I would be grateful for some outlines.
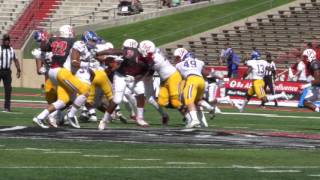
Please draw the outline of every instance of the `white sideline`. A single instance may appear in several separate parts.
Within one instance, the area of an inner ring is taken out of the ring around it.
[[[251,116],[257,116],[266,117],[283,118],[288,118],[305,119],[319,119],[319,117],[315,116],[290,116],[274,114],[269,114],[253,113],[242,113],[226,112],[222,112],[222,114],[227,115],[234,115]]]
[[[176,165],[180,165],[178,164],[185,165],[204,165],[208,163],[198,162],[166,162],[165,164],[172,165],[170,164]]]
[[[46,151],[48,152],[44,152],[42,153],[51,154],[81,154],[81,152],[71,151]]]
[[[47,101],[39,100],[11,100],[11,102],[15,102],[30,103],[40,103],[47,104]],[[0,99],[0,103],[2,101],[4,101],[4,99]]]

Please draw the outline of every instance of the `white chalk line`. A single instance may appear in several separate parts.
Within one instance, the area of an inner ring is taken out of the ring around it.
[[[269,114],[253,113],[242,113],[226,112],[221,113],[224,115],[234,115],[251,116],[259,116],[263,117],[278,118],[286,118],[303,119],[319,119],[319,117],[315,116],[293,116],[283,115],[273,114]]]
[[[49,152],[44,152],[42,153],[49,154],[81,154],[81,152],[73,151],[47,151]]]
[[[19,102],[26,103],[40,103],[47,104],[47,101],[39,100],[11,100],[11,102],[15,103],[13,102],[18,102],[21,103]],[[4,99],[0,99],[0,102],[4,102],[5,100]]]
[[[117,158],[121,156],[117,155],[92,155],[86,154],[81,156],[87,157],[91,157],[104,158]]]
[[[130,161],[160,161],[163,159],[158,159],[148,158],[150,159],[146,158],[144,159],[132,158],[125,158],[127,159],[123,159],[121,160]]]
[[[320,177],[320,174],[311,174],[307,176],[316,177]]]
[[[0,169],[170,169],[174,168],[179,169],[262,169],[266,169],[270,168],[274,169],[279,168],[283,168],[281,169],[287,168],[291,170],[294,169],[319,169],[320,167],[320,166],[298,166],[294,167],[286,166],[240,166],[234,165],[232,166],[0,166]],[[315,176],[319,176],[317,175],[312,175]]]
[[[303,171],[299,170],[292,170],[288,169],[290,170],[258,170],[258,172],[263,173],[299,173]]]
[[[167,162],[164,164],[171,165],[204,165],[208,163],[198,162]]]
[[[15,126],[13,127],[0,129],[1,132],[7,131],[11,131],[24,129],[28,127],[26,126]]]

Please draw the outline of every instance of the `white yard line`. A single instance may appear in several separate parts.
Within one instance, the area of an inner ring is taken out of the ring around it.
[[[28,147],[23,149],[25,150],[38,151],[52,151],[52,149],[47,149],[33,148]]]
[[[208,163],[198,162],[167,162],[164,164],[173,165],[204,165]]]
[[[263,173],[299,173],[302,171],[300,170],[258,170],[258,172]]]
[[[91,157],[104,158],[117,158],[121,156],[117,155],[90,155],[86,154],[88,155],[83,155],[81,156],[87,157]]]
[[[40,103],[47,104],[47,101],[39,100],[11,100],[11,102],[15,103],[13,102],[18,102],[21,103],[19,102],[24,103]],[[0,99],[0,103],[2,101],[4,101],[4,99]]]
[[[49,152],[44,152],[42,153],[49,154],[81,154],[81,152],[71,151],[47,151]]]
[[[320,177],[320,174],[311,174],[307,176],[316,177]]]
[[[15,126],[13,127],[0,129],[1,132],[6,131],[10,131],[19,130],[27,128],[27,126]]]
[[[253,113],[240,113],[228,112],[224,112],[221,114],[228,115],[234,115],[251,116],[255,116],[266,117],[283,118],[287,118],[304,119],[319,119],[319,117],[315,116],[291,116],[283,115],[273,114],[269,114]]]
[[[122,160],[129,161],[161,161],[161,159],[151,159],[153,158],[147,159],[148,158],[145,159],[141,159],[131,158],[127,158]]]

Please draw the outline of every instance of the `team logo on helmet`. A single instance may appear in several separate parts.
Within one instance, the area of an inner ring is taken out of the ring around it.
[[[138,48],[139,43],[135,40],[133,39],[126,39],[123,43],[123,47],[130,48]]]
[[[64,25],[59,28],[60,37],[69,38],[73,38],[74,36],[74,31],[72,26],[68,25]]]
[[[147,40],[142,41],[140,42],[138,50],[139,50],[139,51],[142,55],[142,56],[146,57],[149,53],[154,53],[156,50],[155,44],[151,41]]]

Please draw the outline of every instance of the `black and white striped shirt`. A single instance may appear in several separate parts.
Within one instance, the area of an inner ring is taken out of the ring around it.
[[[10,70],[12,62],[12,61],[16,59],[15,51],[14,50],[11,46],[7,48],[3,46],[0,46],[0,70]]]
[[[270,62],[268,62],[268,67],[267,65],[268,69],[266,69],[265,74],[267,76],[272,76],[273,75],[273,71],[277,70],[276,69],[276,66],[274,62],[272,61]]]

